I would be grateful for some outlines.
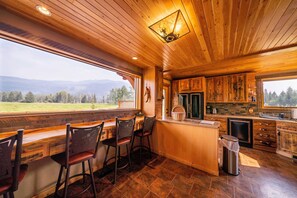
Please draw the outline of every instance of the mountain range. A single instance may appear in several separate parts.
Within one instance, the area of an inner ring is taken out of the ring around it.
[[[73,81],[56,81],[38,80],[34,80],[21,78],[4,76],[0,76],[0,91],[21,91],[22,93],[26,93],[30,91],[35,94],[52,94],[61,91],[66,91],[72,94],[93,94],[95,93],[97,97],[101,97],[107,95],[112,88],[121,88],[124,84],[128,88],[131,86],[128,81],[126,82],[121,81],[103,80],[92,80],[75,82]]]

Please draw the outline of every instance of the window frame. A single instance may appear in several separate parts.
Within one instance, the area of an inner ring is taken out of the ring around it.
[[[134,110],[141,111],[142,98],[141,95],[142,91],[142,87],[143,75],[133,73],[122,70],[121,70],[117,68],[112,69],[110,66],[100,63],[89,60],[83,57],[81,57],[77,55],[73,55],[66,52],[56,50],[43,46],[17,39],[18,38],[12,38],[4,36],[1,35],[0,38],[8,41],[12,42],[39,50],[59,56],[76,61],[78,61],[86,64],[104,69],[121,74],[128,75],[136,78],[135,82],[134,87],[136,87],[135,92],[135,108],[123,108],[107,109],[85,110],[57,111],[49,111],[43,112],[45,111],[27,112],[0,112],[0,116],[22,116],[27,115],[25,116],[44,115],[63,114],[78,113],[84,113],[101,112],[103,113],[119,111],[125,111]]]
[[[297,108],[297,107],[293,107],[269,106],[264,106],[264,82],[267,81],[274,81],[285,80],[296,79],[297,81],[297,75],[289,75],[287,76],[279,76],[275,77],[275,76],[268,77],[264,77],[260,78],[257,84],[258,84],[259,90],[258,94],[260,97],[260,106],[262,110],[283,110],[288,111],[294,108]]]

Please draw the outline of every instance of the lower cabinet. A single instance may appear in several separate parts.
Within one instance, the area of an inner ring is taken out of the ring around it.
[[[256,120],[256,118],[253,122],[253,148],[272,152],[276,152],[277,145],[276,130],[276,122],[271,120]]]
[[[228,134],[227,127],[227,118],[225,117],[220,117],[208,115],[205,115],[204,118],[205,120],[216,121],[220,122],[219,133],[220,137],[222,135]]]

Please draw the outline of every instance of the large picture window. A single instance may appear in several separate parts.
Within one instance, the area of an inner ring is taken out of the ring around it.
[[[285,79],[281,79],[263,80],[263,89],[264,103],[264,107],[297,107],[297,77],[295,78]]]
[[[75,60],[47,52],[6,40],[0,38],[0,113],[29,112],[47,112],[93,110],[123,108],[135,108],[138,89],[139,77],[134,77],[127,75],[120,74]]]

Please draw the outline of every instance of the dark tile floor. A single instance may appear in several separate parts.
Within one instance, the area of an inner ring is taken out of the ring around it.
[[[113,173],[107,174],[104,178],[99,178],[99,172],[95,172],[95,178],[97,193],[98,197],[143,197],[147,198],[152,197],[238,197],[242,198],[249,197],[261,197],[292,198],[297,197],[297,164],[292,162],[291,160],[275,154],[260,151],[252,149],[241,148],[240,155],[240,164],[241,174],[238,176],[230,176],[221,171],[219,177],[213,176],[198,170],[166,158],[160,156],[154,155],[152,160],[148,160],[141,164],[133,163],[133,167],[130,173],[127,168],[119,171],[118,181],[114,186],[111,182],[113,179]],[[80,182],[71,185],[69,190],[71,194],[75,194],[81,189]],[[80,197],[93,197],[90,190]]]

